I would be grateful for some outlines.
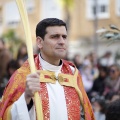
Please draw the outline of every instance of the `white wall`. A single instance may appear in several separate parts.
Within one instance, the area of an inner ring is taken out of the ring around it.
[[[41,13],[41,19],[54,17],[55,18],[60,18],[61,20],[62,16],[62,11],[61,7],[58,3],[57,0],[41,0],[41,5],[40,9]]]

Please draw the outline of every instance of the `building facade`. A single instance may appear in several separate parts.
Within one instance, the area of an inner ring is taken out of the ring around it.
[[[49,17],[54,17],[61,18],[61,8],[55,0],[24,0],[25,6],[27,10],[28,16],[31,32],[32,37],[33,41],[34,43],[35,41],[35,31],[36,25],[41,19]],[[0,3],[0,36],[5,33],[10,29],[12,29],[16,32],[17,36],[23,38],[21,39],[25,39],[24,31],[23,27],[19,13],[15,0],[1,0]]]
[[[60,0],[25,0],[25,3],[28,14],[31,31],[32,38],[35,43],[35,31],[36,23],[38,23],[41,19],[49,17],[55,17],[60,18],[66,20],[69,30],[68,28],[69,38],[69,57],[72,58],[75,53],[79,53],[83,55],[87,54],[91,51],[95,51],[98,55],[102,55],[105,51],[109,51],[116,52],[119,48],[119,41],[117,41],[113,44],[111,46],[107,46],[107,41],[100,40],[98,35],[96,33],[97,29],[99,29],[103,27],[109,27],[110,24],[113,24],[120,28],[120,0],[72,0],[74,1],[71,9],[69,10],[66,8],[69,6],[62,7],[59,3]],[[15,30],[18,36],[23,37],[23,39],[25,39],[23,27],[21,22],[19,13],[16,5],[15,0],[1,0],[0,3],[0,35],[1,35],[11,28]]]
[[[92,51],[95,51],[98,56],[100,56],[106,52],[104,51],[111,51],[112,53],[116,53],[114,52],[119,51],[119,48],[120,40],[117,41],[111,45],[107,45],[110,43],[106,40],[101,40],[99,39],[99,35],[97,34],[96,33],[97,30],[104,27],[107,28],[108,28],[110,24],[113,24],[120,28],[120,0],[80,0],[73,0],[75,1],[74,6],[70,14],[70,29],[69,33],[70,37],[70,43],[69,48],[70,56],[71,58],[73,54],[78,53],[85,55]]]

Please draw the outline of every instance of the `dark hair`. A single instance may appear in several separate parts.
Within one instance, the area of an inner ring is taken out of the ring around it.
[[[13,59],[12,60],[11,59],[7,65],[7,70],[8,72],[9,68],[18,69],[19,67],[19,65],[17,61]]]
[[[18,69],[19,67],[18,61],[17,61],[13,59],[12,60],[11,59],[7,65],[7,69],[6,67],[8,77],[9,77],[10,79],[11,75],[9,71],[9,69],[13,69],[14,71]]]
[[[120,99],[117,100],[109,104],[106,111],[106,120],[120,120]]]
[[[65,27],[67,31],[66,23],[59,19],[55,18],[48,18],[44,19],[37,24],[36,29],[36,37],[39,36],[40,36],[43,40],[46,33],[46,28],[50,26],[65,26]]]

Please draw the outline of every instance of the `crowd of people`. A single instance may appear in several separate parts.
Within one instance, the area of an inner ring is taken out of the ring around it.
[[[116,112],[117,110],[120,111],[120,104],[118,106],[118,100],[119,102],[120,103],[120,65],[117,63],[116,63],[112,56],[112,54],[111,52],[107,52],[101,57],[97,59],[95,53],[92,53],[92,52],[83,58],[78,54],[75,55],[73,61],[76,66],[79,70],[81,74],[84,86],[90,100],[94,111],[96,120],[119,120],[120,118],[120,114],[116,113],[118,114],[113,115],[113,114],[109,116],[108,114],[112,113],[115,109]],[[119,115],[116,119],[115,115]],[[108,107],[109,105],[110,103],[110,108]],[[110,109],[111,107],[111,111],[109,111]],[[116,105],[117,107],[117,108],[115,107]],[[111,104],[112,103],[114,104]]]
[[[7,84],[9,79],[10,79],[11,76],[15,71],[16,70],[21,66],[22,66],[22,65],[27,58],[27,49],[25,44],[23,43],[21,43],[21,45],[18,51],[18,53],[16,57],[17,58],[14,58],[12,53],[6,46],[6,44],[3,38],[0,38],[0,62],[1,60],[0,65],[0,97],[2,96],[3,92],[4,89]]]
[[[120,108],[114,108],[114,106],[120,107],[118,104],[120,101],[120,65],[116,63],[115,63],[113,59],[111,59],[111,54],[110,52],[106,52],[105,55],[98,59],[97,58],[94,52],[87,55],[83,58],[78,54],[75,55],[73,60],[72,61],[76,66],[81,74],[83,82],[84,87],[91,102],[95,115],[96,120],[113,120],[112,117],[117,117],[115,115],[119,116],[118,119],[120,118],[120,113],[115,113],[114,115],[110,114],[113,113],[114,110],[119,111],[120,111]],[[2,97],[3,91],[8,81],[11,76],[15,71],[17,69],[21,66],[27,58],[27,51],[26,46],[25,44],[21,44],[21,46],[19,49],[18,54],[16,58],[17,59],[13,58],[12,53],[6,47],[5,43],[3,39],[0,39],[0,85],[0,97]],[[113,112],[112,110],[113,107]],[[116,118],[114,119],[117,120]]]

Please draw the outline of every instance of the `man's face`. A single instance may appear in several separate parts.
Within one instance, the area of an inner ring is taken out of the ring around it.
[[[50,27],[47,27],[46,31],[46,35],[44,36],[44,40],[41,40],[40,45],[40,46],[38,44],[39,49],[40,48],[41,54],[43,58],[44,59],[49,62],[52,63],[54,61],[58,61],[66,56],[67,48],[67,32],[65,27],[63,26],[54,26]]]
[[[113,79],[119,78],[120,74],[120,72],[116,66],[112,66],[110,69],[110,77]]]

